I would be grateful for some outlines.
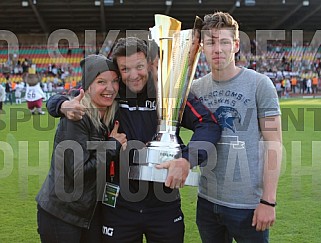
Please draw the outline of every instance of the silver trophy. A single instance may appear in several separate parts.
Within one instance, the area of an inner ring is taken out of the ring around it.
[[[153,141],[149,142],[145,148],[135,151],[134,156],[134,165],[130,166],[129,175],[130,179],[159,182],[165,182],[168,173],[167,169],[158,169],[154,166],[169,160],[181,157],[181,151],[176,135],[177,126],[182,120],[183,114],[190,88],[195,72],[200,53],[200,27],[201,18],[196,17],[194,29],[185,30],[181,30],[181,22],[173,18],[163,15],[155,15],[155,26],[150,30],[151,34],[151,38],[155,40],[159,47],[160,51],[158,70],[157,93],[157,111],[159,119],[158,132]],[[186,180],[185,185],[198,186],[199,177],[199,173],[191,170]]]

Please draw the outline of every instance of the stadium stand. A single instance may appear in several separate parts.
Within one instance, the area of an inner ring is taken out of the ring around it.
[[[53,93],[60,92],[67,92],[72,88],[79,87],[78,83],[81,77],[81,70],[79,66],[79,62],[84,56],[85,47],[71,49],[64,47],[59,47],[59,53],[52,52],[45,46],[23,46],[19,48],[19,55],[10,54],[8,59],[8,47],[0,47],[0,83],[5,84],[8,75],[12,83],[19,83],[23,82],[23,73],[30,71],[39,73],[41,75],[44,88],[47,92],[48,87],[48,83],[52,83]],[[321,55],[320,49],[309,46],[294,47],[279,44],[269,46],[267,51],[263,52],[258,56],[251,52],[245,53],[242,50],[238,55],[238,65],[254,69],[267,75],[271,78],[274,83],[281,82],[284,96],[293,95],[297,93],[308,94],[306,83],[309,80],[313,80],[313,87],[309,93],[313,94],[318,92],[320,88],[320,71],[321,67],[320,63]],[[198,64],[195,79],[208,73],[210,69],[203,54],[201,54]],[[295,85],[292,85],[291,79],[295,77],[297,81]],[[286,87],[287,80],[290,80],[290,87]],[[108,47],[108,52],[112,47]]]
[[[154,20],[153,16],[157,13],[169,15],[182,21],[183,30],[192,26],[195,15],[202,17],[209,12],[217,10],[227,11],[233,14],[240,24],[240,28],[251,40],[248,47],[242,48],[237,57],[238,65],[255,69],[260,72],[265,73],[276,83],[281,83],[284,90],[287,82],[296,79],[296,88],[291,87],[290,92],[282,92],[290,95],[300,92],[307,93],[306,83],[311,82],[311,93],[316,93],[320,88],[320,67],[321,51],[317,47],[320,43],[311,44],[310,42],[318,29],[318,24],[321,16],[319,0],[302,1],[298,0],[288,0],[284,1],[276,0],[255,0],[253,5],[248,6],[242,1],[238,7],[235,0],[214,1],[198,0],[184,0],[168,1],[158,0],[148,2],[141,0],[134,0],[114,1],[109,5],[102,4],[103,1],[75,0],[66,1],[58,0],[53,2],[48,0],[38,1],[5,0],[0,2],[2,20],[0,26],[2,37],[11,34],[17,37],[19,44],[19,53],[8,53],[8,44],[5,40],[0,38],[0,83],[4,85],[9,75],[11,83],[18,83],[23,82],[23,74],[29,68],[41,74],[45,90],[49,83],[53,83],[53,89],[63,90],[70,87],[75,87],[80,78],[79,60],[84,56],[86,31],[95,30],[95,40],[99,47],[92,47],[93,53],[102,46],[108,35],[110,30],[120,30],[118,37],[124,36],[126,30],[146,30],[153,25]],[[79,48],[69,49],[68,44],[59,46],[59,53],[49,52],[47,46],[48,36],[59,29],[64,29],[76,34],[80,44]],[[276,41],[267,46],[267,50],[261,50],[255,40],[257,30],[277,30],[285,30],[285,41]],[[196,78],[210,72],[204,56],[201,55],[197,69]],[[302,31],[302,43],[292,43],[291,34],[294,29]],[[107,45],[103,50],[103,54],[108,55],[112,45]],[[316,42],[320,39],[316,36]],[[28,2],[24,6],[23,2]]]

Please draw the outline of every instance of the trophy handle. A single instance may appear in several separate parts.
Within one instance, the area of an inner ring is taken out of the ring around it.
[[[179,106],[185,108],[186,104],[187,98],[190,91],[191,84],[194,78],[199,59],[201,52],[201,32],[203,24],[203,20],[198,16],[196,16],[195,19],[192,34],[192,42],[189,53],[188,60],[188,68],[186,84],[183,88],[183,93],[186,94],[183,98],[182,100],[182,104]],[[180,109],[179,112],[178,120],[179,122],[182,120],[184,109]]]

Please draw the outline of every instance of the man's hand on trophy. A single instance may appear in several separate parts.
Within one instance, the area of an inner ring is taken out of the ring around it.
[[[160,164],[156,165],[156,168],[161,169],[168,169],[168,174],[164,185],[173,189],[176,188],[180,188],[184,186],[185,182],[190,170],[190,163],[184,158],[178,158],[180,159],[176,159],[164,162]]]
[[[60,112],[64,114],[69,120],[77,121],[80,120],[85,113],[85,108],[80,102],[84,96],[84,91],[82,88],[80,91],[80,94],[73,99],[69,101],[64,101],[61,105]]]

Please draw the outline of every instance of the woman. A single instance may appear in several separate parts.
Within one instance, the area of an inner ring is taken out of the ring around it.
[[[42,242],[69,242],[101,242],[101,225],[99,221],[99,201],[102,197],[102,191],[105,184],[105,169],[110,161],[117,158],[119,150],[122,144],[126,143],[126,136],[117,132],[119,124],[116,120],[114,130],[110,129],[116,110],[117,105],[114,100],[118,92],[119,86],[119,80],[118,71],[113,62],[101,55],[90,55],[79,63],[82,69],[82,87],[85,91],[84,98],[80,101],[87,108],[82,120],[75,122],[62,117],[56,132],[50,171],[36,199],[38,203],[38,230]],[[96,145],[87,143],[92,140]],[[113,142],[107,144],[105,140]]]

